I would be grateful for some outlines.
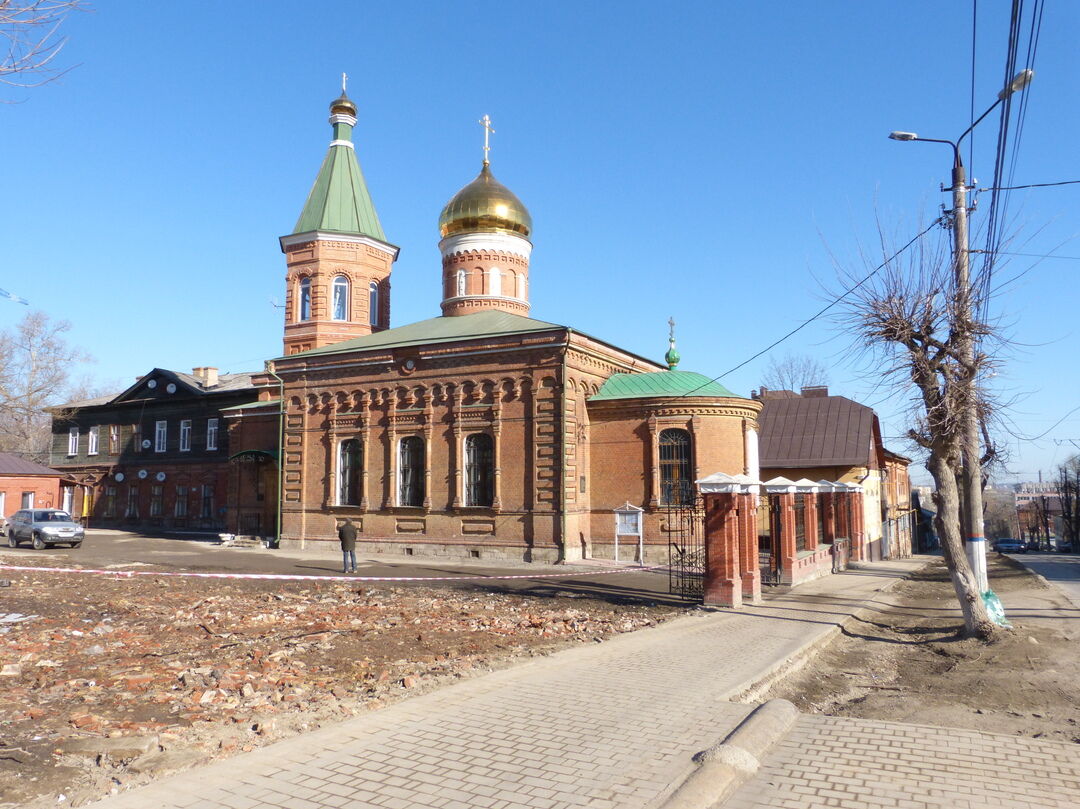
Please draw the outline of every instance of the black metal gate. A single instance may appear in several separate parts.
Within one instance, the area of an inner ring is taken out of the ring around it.
[[[757,509],[757,523],[759,562],[762,584],[775,585],[780,583],[782,571],[780,548],[781,523],[779,509],[779,498],[761,494]]]
[[[665,517],[669,548],[669,592],[687,599],[702,600],[705,570],[705,512],[702,497],[698,496],[688,498],[689,503],[665,505]]]

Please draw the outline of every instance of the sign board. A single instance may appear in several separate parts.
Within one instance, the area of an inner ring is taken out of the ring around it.
[[[619,536],[636,536],[638,541],[638,549],[637,560],[639,564],[644,565],[643,546],[643,509],[627,502],[624,506],[614,510],[616,521],[614,543],[614,561],[619,562]]]

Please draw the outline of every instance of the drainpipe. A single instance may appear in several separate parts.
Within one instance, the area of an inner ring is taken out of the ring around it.
[[[276,496],[276,545],[280,548],[282,519],[283,479],[284,453],[284,444],[283,440],[285,405],[283,379],[275,373],[273,361],[265,361],[265,371],[279,383],[279,399],[278,460],[278,486]]]
[[[566,482],[566,405],[567,363],[570,340],[571,330],[567,329],[566,340],[563,346],[561,361],[560,400],[560,428],[559,432],[560,442],[560,449],[559,453],[560,463],[559,484],[560,488],[558,500],[559,510],[560,557],[558,561],[565,563],[567,558]]]

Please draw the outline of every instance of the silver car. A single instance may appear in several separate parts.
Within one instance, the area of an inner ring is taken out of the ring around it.
[[[83,526],[73,521],[67,512],[55,509],[27,509],[18,511],[8,519],[6,529],[9,547],[17,548],[21,541],[29,540],[35,549],[41,550],[50,545],[68,544],[73,548],[80,547],[86,533]]]

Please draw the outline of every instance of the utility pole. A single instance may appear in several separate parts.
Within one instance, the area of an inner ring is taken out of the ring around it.
[[[966,177],[960,150],[963,139],[1000,104],[1013,94],[1024,89],[1033,78],[1033,70],[1025,69],[1019,73],[999,92],[997,100],[954,141],[943,139],[923,138],[912,132],[894,131],[889,136],[892,140],[942,143],[950,146],[954,154],[951,189],[953,197],[952,224],[953,230],[954,277],[957,310],[952,324],[959,336],[957,343],[961,369],[959,414],[962,461],[961,512],[961,526],[966,534],[968,558],[980,593],[985,593],[989,588],[986,565],[986,540],[984,534],[978,384],[975,361],[975,340],[973,325]]]
[[[975,346],[972,311],[966,177],[958,148],[954,147],[955,157],[952,171],[954,266],[957,311],[955,317],[959,336],[958,349],[963,368],[962,407],[961,421],[962,427],[963,488],[962,501],[964,512],[962,522],[967,534],[967,553],[980,593],[986,592],[989,588],[986,563],[986,541],[984,533],[981,457],[978,408],[979,398],[975,368]]]

